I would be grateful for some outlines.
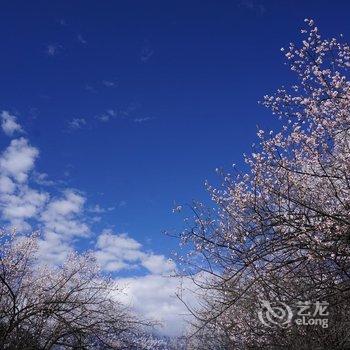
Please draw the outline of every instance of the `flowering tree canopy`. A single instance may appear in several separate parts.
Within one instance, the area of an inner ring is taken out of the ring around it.
[[[181,235],[182,241],[193,249],[185,260],[192,266],[193,278],[202,290],[202,302],[199,308],[191,309],[197,320],[194,324],[192,340],[193,348],[202,348],[205,341],[206,349],[259,348],[273,348],[308,349],[312,348],[329,349],[345,348],[349,341],[349,325],[350,229],[350,84],[348,74],[350,63],[350,46],[339,39],[323,39],[313,21],[305,20],[307,29],[302,30],[303,40],[301,46],[291,43],[285,54],[288,64],[297,77],[296,83],[289,89],[281,88],[273,95],[264,97],[263,104],[282,120],[282,127],[279,133],[258,131],[259,143],[245,160],[249,169],[247,173],[223,174],[223,184],[220,189],[207,185],[216,208],[210,209],[200,203],[195,203],[193,209],[195,215],[189,227]],[[331,324],[327,331],[314,328],[266,329],[258,322],[256,315],[256,304],[259,299],[284,301],[290,303],[302,300],[326,300],[332,305]],[[206,278],[197,279],[198,271],[205,272]]]

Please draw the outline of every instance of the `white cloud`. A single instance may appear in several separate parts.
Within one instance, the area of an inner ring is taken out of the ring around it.
[[[168,273],[175,270],[175,263],[167,259],[162,255],[157,255],[153,253],[144,252],[142,249],[142,245],[138,242],[124,233],[120,234],[115,234],[110,230],[104,230],[98,238],[96,246],[96,257],[103,270],[111,272],[127,268],[143,267],[153,274],[161,274]]]
[[[36,171],[33,171],[33,178],[36,183],[40,185],[47,186],[51,186],[55,184],[55,182],[51,180],[49,180],[49,178],[48,174],[44,173],[40,173]]]
[[[15,190],[15,186],[14,182],[8,177],[3,175],[1,176],[0,177],[0,191],[2,194],[5,193],[11,193]]]
[[[72,189],[65,189],[60,196],[53,196],[47,191],[39,190],[30,186],[30,178],[38,184],[47,179],[47,174],[37,172],[34,168],[39,153],[38,149],[30,145],[26,138],[12,140],[10,144],[0,156],[0,209],[1,219],[11,226],[24,231],[39,227],[43,233],[41,246],[50,255],[49,246],[56,253],[57,249],[56,244],[59,238],[63,245],[73,244],[74,240],[88,236],[91,232],[88,222],[95,222],[95,218],[90,218],[86,212],[101,213],[112,210],[114,206],[106,209],[96,205],[87,211],[85,207],[86,198],[80,193]],[[154,274],[164,274],[175,270],[175,264],[164,256],[150,252],[145,251],[140,243],[126,234],[115,234],[109,230],[105,230],[97,237],[96,248],[96,256],[103,269],[111,272],[123,269],[138,268],[143,268]],[[123,201],[120,206],[126,205]]]
[[[150,254],[146,254],[141,260],[141,264],[152,273],[155,274],[161,274],[169,272],[175,270],[175,266],[176,267],[174,262],[170,260],[165,258],[165,256],[161,255]]]
[[[97,240],[96,247],[97,249],[95,254],[98,262],[103,270],[108,271],[117,271],[122,269],[134,267],[144,254],[140,251],[141,247],[141,244],[135,240],[129,237],[125,234],[114,234],[109,230],[104,230]]]
[[[55,216],[65,216],[74,213],[79,213],[85,201],[85,198],[71,190],[66,190],[64,194],[66,198],[62,199],[56,200],[50,203],[48,207],[47,213],[51,214]]]
[[[92,213],[100,214],[108,212],[115,210],[115,207],[111,206],[111,207],[104,208],[102,207],[98,204],[97,204],[93,207],[91,207],[87,210]]]
[[[62,241],[62,237],[57,233],[50,231],[46,231],[44,237],[39,240],[39,250],[38,257],[43,263],[56,265],[61,263],[73,250],[67,241]]]
[[[82,196],[73,190],[69,189],[64,192],[64,197],[59,199],[52,200],[47,206],[46,210],[41,214],[41,220],[44,224],[46,230],[51,232],[51,231],[62,235],[62,238],[80,237],[88,235],[89,231],[90,231],[88,225],[81,219],[79,219],[79,214],[83,214],[83,206],[86,199]]]
[[[7,111],[2,111],[1,114],[1,126],[3,130],[6,135],[11,136],[16,132],[23,132],[23,130],[20,124],[17,123],[17,119],[16,116],[12,115]]]
[[[87,237],[90,233],[90,228],[86,223],[83,216],[84,212],[84,204],[87,199],[72,189],[68,189],[63,192],[63,197],[52,199],[46,206],[37,219],[42,226],[43,236],[40,240],[39,245],[39,256],[41,261],[52,264],[59,264],[66,258],[68,254],[74,250],[74,246],[73,241],[82,237]]]
[[[40,192],[30,188],[26,185],[12,182],[10,186],[11,192],[3,193],[0,199],[0,205],[1,209],[0,211],[2,220],[8,222],[11,227],[21,231],[26,231],[32,228],[28,222],[28,221],[38,215],[43,208],[49,197],[47,193]],[[5,183],[9,184],[6,180]]]
[[[96,120],[97,119],[102,122],[107,122],[111,120],[113,118],[117,117],[118,113],[117,111],[112,109],[108,109],[108,110],[100,115],[96,116]]]
[[[35,161],[39,154],[39,150],[29,145],[28,140],[21,138],[10,141],[10,145],[2,154],[0,158],[0,169],[1,173],[11,177],[17,181],[21,183],[25,182],[27,180],[29,171],[32,170]]]
[[[23,220],[31,218],[35,216],[45,203],[48,198],[47,194],[36,191],[25,186],[25,187],[19,189],[17,193],[11,195],[7,195],[7,201],[6,206],[3,210],[3,215],[7,220],[12,221],[16,219],[19,220]]]
[[[118,294],[117,298],[125,304],[131,306],[144,317],[148,319],[155,319],[163,324],[158,329],[160,333],[170,336],[177,336],[182,335],[186,327],[186,320],[190,318],[189,312],[184,304],[177,298],[176,294],[181,294],[185,301],[191,305],[195,305],[195,295],[193,292],[195,288],[191,280],[174,277],[166,277],[158,275],[146,275],[146,276],[117,279],[116,281],[118,285],[123,291],[122,295]]]
[[[93,213],[99,213],[97,214],[103,213],[107,212],[105,211],[107,210],[101,207],[101,206],[97,204],[98,205],[96,205],[88,210]]]
[[[85,199],[82,195],[71,189],[66,189],[61,197],[52,197],[49,192],[38,190],[30,186],[29,179],[33,179],[38,184],[37,178],[47,183],[47,175],[39,173],[34,170],[35,162],[39,154],[38,149],[30,145],[27,139],[22,138],[13,140],[10,144],[0,156],[0,210],[1,220],[10,227],[22,232],[34,229],[40,229],[44,235],[40,246],[45,248],[45,253],[48,257],[55,252],[63,247],[66,252],[70,243],[75,239],[89,234],[89,228],[82,216],[83,215]],[[60,240],[60,244],[56,244],[58,239]],[[52,238],[55,237],[55,244]],[[52,251],[50,253],[49,246]]]
[[[21,138],[10,141],[9,145],[0,155],[0,217],[2,222],[11,227],[23,232],[39,228],[42,234],[39,243],[39,255],[40,261],[51,264],[61,264],[68,254],[76,249],[78,240],[91,234],[91,229],[88,224],[91,220],[85,207],[86,197],[76,190],[67,188],[59,195],[53,195],[46,189],[40,190],[30,185],[32,180],[38,187],[41,179],[44,183],[47,179],[46,173],[40,173],[35,170],[35,162],[39,154],[38,149],[30,145],[27,139]],[[174,261],[167,260],[165,256],[146,251],[141,243],[126,234],[116,234],[109,230],[105,230],[97,237],[95,249],[96,258],[105,271],[113,272],[125,269],[145,269],[149,275],[138,277],[133,277],[116,280],[118,284],[126,286],[125,295],[118,298],[128,304],[132,304],[145,318],[156,319],[164,322],[164,327],[161,332],[168,335],[179,335],[184,327],[183,314],[187,312],[182,303],[175,297],[175,293],[179,287],[179,279],[163,276],[170,273],[176,268]],[[115,209],[113,207],[105,209],[97,205],[89,210],[98,213]],[[124,206],[126,202],[121,202],[118,206]]]

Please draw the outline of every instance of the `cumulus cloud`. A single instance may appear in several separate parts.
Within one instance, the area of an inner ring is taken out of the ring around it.
[[[195,305],[195,287],[192,281],[188,279],[150,274],[145,276],[117,279],[118,286],[123,290],[123,294],[118,294],[117,298],[125,304],[131,306],[144,317],[150,319],[158,320],[162,325],[157,329],[161,333],[170,336],[177,336],[182,335],[187,325],[186,321],[190,319],[190,314],[185,305],[179,299],[176,295],[181,295],[185,302],[193,306]]]
[[[19,133],[24,131],[23,130],[21,126],[17,121],[17,117],[11,114],[7,111],[2,111],[1,114],[1,126],[5,134],[9,136],[13,136],[14,133],[19,132]]]
[[[142,257],[141,262],[141,264],[152,273],[155,274],[161,274],[170,272],[174,270],[175,270],[175,264],[174,262],[170,260],[165,258],[165,256],[161,255],[150,254],[146,254]]]
[[[0,177],[0,192],[3,196],[3,194],[11,193],[15,190],[15,186],[14,182],[8,177],[3,175],[1,176]]]
[[[79,216],[83,210],[83,206],[85,202],[85,198],[81,195],[70,189],[64,191],[63,198],[59,198],[51,201],[47,206],[46,210],[42,213],[41,218],[46,230],[60,234],[63,238],[75,236],[74,237],[86,236],[89,232],[89,227]]]
[[[3,217],[11,222],[15,220],[25,220],[34,217],[39,211],[47,200],[49,196],[45,193],[41,193],[38,191],[31,189],[26,186],[19,188],[16,194],[6,195],[6,205],[3,209]]]
[[[135,266],[140,259],[142,255],[141,248],[141,244],[135,240],[127,236],[127,234],[114,234],[109,230],[104,230],[97,240],[96,246],[97,250],[95,254],[98,262],[103,270],[108,271],[118,271],[125,268],[130,268]]]
[[[119,234],[115,234],[110,230],[104,230],[98,238],[96,245],[96,257],[103,270],[111,272],[127,268],[143,267],[153,274],[160,274],[169,273],[175,270],[175,263],[161,255],[156,255],[156,254],[143,251],[142,246],[139,242],[124,233]]]
[[[71,241],[77,237],[86,236],[89,232],[89,228],[82,216],[85,199],[82,195],[71,189],[67,189],[58,197],[54,197],[48,192],[33,187],[30,183],[31,178],[38,184],[37,178],[39,177],[42,182],[47,179],[46,173],[41,174],[35,171],[35,162],[39,154],[38,149],[30,145],[28,140],[24,138],[19,138],[11,141],[9,145],[0,155],[0,211],[1,221],[5,223],[8,227],[14,228],[22,232],[28,231],[34,229],[40,229],[44,235],[40,246],[45,250],[46,256],[50,256],[51,252],[49,248],[53,251],[62,250],[69,251],[68,247]],[[60,244],[56,243],[59,239]]]
[[[26,231],[31,229],[31,226],[29,222],[39,214],[48,199],[48,195],[22,185],[15,184],[14,190],[11,194],[7,193],[2,195],[0,200],[2,220],[8,222],[11,228],[15,228],[20,231]]]
[[[38,256],[39,260],[46,264],[50,264],[57,265],[63,262],[64,260],[73,250],[72,246],[70,245],[68,241],[64,241],[60,235],[52,231],[46,231],[44,236],[39,240],[39,251]]]
[[[185,330],[187,326],[187,321],[191,317],[189,312],[184,304],[176,295],[180,295],[187,304],[195,306],[195,286],[191,280],[174,277],[170,275],[176,268],[175,263],[167,259],[162,255],[157,255],[153,253],[148,253],[142,250],[142,246],[139,242],[125,234],[115,234],[109,230],[105,230],[98,238],[96,246],[96,257],[101,266],[105,271],[112,272],[128,268],[135,268],[142,266],[148,270],[148,274],[141,276],[125,278],[117,278],[116,282],[118,286],[124,293],[115,295],[117,299],[126,305],[133,307],[142,317],[160,322],[160,326],[156,327],[159,333],[168,336],[180,336]]]
[[[115,208],[113,207],[103,208],[99,205],[85,209],[86,197],[76,190],[67,188],[59,195],[54,196],[46,190],[39,190],[31,185],[30,180],[39,185],[44,181],[46,186],[48,174],[35,171],[35,162],[39,154],[39,150],[29,144],[28,140],[24,138],[11,140],[9,145],[0,156],[0,211],[2,220],[22,231],[39,228],[43,233],[40,245],[41,255],[51,257],[54,262],[65,256],[64,252],[68,251],[73,244],[74,240],[89,236],[92,231],[88,223],[92,221],[87,212],[102,214]],[[159,274],[168,273],[175,269],[175,264],[164,256],[145,251],[140,243],[126,234],[116,234],[109,230],[105,230],[97,237],[96,248],[96,256],[103,269],[110,272],[133,268],[142,268],[153,274]]]
[[[89,224],[91,220],[88,214],[92,212],[101,214],[114,208],[104,208],[98,205],[86,209],[86,197],[79,191],[69,188],[53,194],[47,190],[51,187],[39,188],[43,181],[46,186],[48,174],[36,171],[35,162],[39,155],[39,150],[30,144],[28,140],[22,137],[11,141],[7,148],[0,155],[0,215],[1,223],[22,232],[39,229],[41,233],[38,254],[40,261],[50,264],[61,264],[69,253],[77,249],[79,240],[91,236],[92,230]],[[125,269],[136,269],[146,272],[145,276],[133,277],[115,280],[120,285],[125,286],[125,294],[119,297],[124,302],[131,305],[146,318],[152,318],[165,322],[161,332],[168,335],[180,335],[183,325],[183,315],[186,311],[182,303],[176,299],[175,294],[179,287],[180,280],[168,276],[176,269],[175,263],[169,260],[163,255],[145,250],[141,243],[124,233],[117,234],[110,230],[105,230],[97,237],[94,248],[97,260],[105,272],[115,272]],[[118,206],[123,206],[127,203],[122,201]]]
[[[37,215],[43,207],[48,198],[48,194],[29,187],[27,183],[29,175],[34,166],[35,161],[39,153],[37,149],[29,144],[28,140],[21,138],[12,141],[5,151],[0,156],[0,208],[1,218],[12,226],[20,230],[29,230],[31,227],[28,221]]]
[[[11,141],[10,146],[5,150],[1,156],[0,161],[0,169],[1,173],[13,178],[17,181],[21,183],[25,182],[27,180],[29,171],[32,170],[35,161],[39,154],[38,149],[29,145],[28,140],[24,138],[20,138]]]

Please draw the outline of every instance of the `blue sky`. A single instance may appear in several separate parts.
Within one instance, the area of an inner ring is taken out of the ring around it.
[[[173,283],[163,279],[155,264],[166,265],[165,260],[177,247],[177,241],[164,235],[162,230],[181,230],[182,219],[171,213],[175,203],[186,204],[193,199],[208,200],[203,185],[205,179],[217,181],[214,169],[218,167],[229,169],[232,163],[242,164],[242,153],[248,152],[255,139],[256,125],[268,129],[275,128],[277,123],[270,113],[256,103],[262,96],[289,82],[292,77],[283,61],[280,48],[299,38],[299,31],[305,17],[315,19],[324,34],[334,35],[342,33],[349,38],[348,16],[350,4],[344,1],[335,6],[331,1],[231,1],[115,1],[3,2],[1,6],[0,37],[0,72],[1,80],[0,111],[8,111],[2,117],[19,125],[0,138],[0,145],[5,157],[23,152],[31,163],[23,170],[27,179],[15,179],[17,198],[11,197],[12,205],[18,206],[29,198],[28,192],[42,195],[33,213],[14,221],[13,214],[3,213],[10,200],[1,201],[3,225],[17,224],[22,230],[38,228],[46,234],[53,221],[64,218],[70,226],[73,221],[84,231],[81,235],[68,234],[63,240],[51,241],[51,245],[61,242],[63,248],[103,250],[108,245],[125,247],[117,263],[126,263],[112,270],[125,280],[134,281],[133,294],[138,293],[145,280],[152,287],[140,293],[151,298],[153,289],[162,285],[166,291],[161,300],[166,309]],[[16,176],[3,160],[2,175],[9,178]],[[176,334],[177,320],[171,319],[168,333]],[[161,301],[148,299],[151,306]],[[132,257],[125,257],[125,251],[134,253]],[[149,316],[155,311],[141,309]],[[143,303],[142,296],[138,295],[138,302]]]

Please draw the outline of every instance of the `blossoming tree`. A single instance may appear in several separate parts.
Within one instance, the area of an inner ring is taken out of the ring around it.
[[[192,278],[202,291],[200,307],[190,309],[196,319],[193,325],[192,348],[221,349],[281,348],[286,349],[342,349],[349,345],[350,229],[350,84],[347,71],[350,66],[350,47],[340,39],[323,39],[313,21],[305,20],[307,29],[301,31],[304,38],[300,46],[291,43],[285,54],[288,64],[297,77],[296,82],[290,89],[280,88],[273,96],[265,96],[262,103],[282,120],[281,131],[267,133],[262,130],[258,131],[259,143],[245,160],[249,170],[245,175],[235,171],[235,175],[223,174],[223,185],[220,189],[207,185],[216,208],[211,209],[200,203],[193,205],[194,218],[181,236],[183,243],[191,246],[191,253],[184,259],[192,268]],[[257,304],[260,299],[273,301],[279,300],[291,305],[301,301],[326,300],[331,305],[330,324],[327,330],[315,327],[266,328],[257,318]]]

